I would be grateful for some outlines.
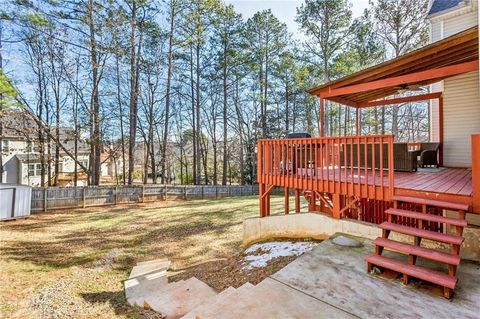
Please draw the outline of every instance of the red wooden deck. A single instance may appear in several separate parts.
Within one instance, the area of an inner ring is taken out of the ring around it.
[[[467,196],[472,196],[472,178],[471,169],[463,168],[443,168],[433,169],[421,169],[417,172],[394,172],[394,185],[395,189],[405,189],[426,192],[440,193]],[[388,176],[386,172],[382,173],[378,170],[371,170],[343,168],[329,169],[324,168],[322,173],[318,168],[317,176],[322,175],[325,179],[327,175],[329,180],[339,182],[358,183],[372,185],[380,185],[383,178],[383,185],[388,188]],[[310,169],[299,169],[298,175],[310,177]]]
[[[425,192],[430,192],[468,196],[472,196],[472,174],[471,169],[463,168],[442,168],[437,170],[433,168],[430,172],[429,169],[423,169],[418,172],[414,172],[410,173],[406,172],[394,172],[395,177],[394,182],[395,188],[415,190]]]

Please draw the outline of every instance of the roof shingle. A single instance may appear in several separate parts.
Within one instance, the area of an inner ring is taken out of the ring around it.
[[[432,15],[455,7],[465,2],[463,1],[465,0],[434,0],[429,12],[428,15]]]

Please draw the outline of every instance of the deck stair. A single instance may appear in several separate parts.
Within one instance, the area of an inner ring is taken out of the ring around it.
[[[468,205],[414,197],[393,196],[393,207],[386,210],[387,221],[381,224],[382,236],[372,241],[376,248],[374,253],[366,257],[368,271],[372,272],[373,266],[394,271],[403,275],[403,283],[407,285],[412,277],[436,284],[442,287],[444,297],[450,299],[453,295],[453,291],[457,282],[456,272],[460,262],[460,247],[464,240],[463,230],[467,225],[465,218],[466,214],[469,209]],[[445,265],[449,268],[447,273],[431,269],[416,263],[418,257]],[[449,252],[420,246],[423,238],[450,246]],[[458,218],[447,217],[430,213],[429,208],[447,209],[458,212]],[[392,231],[413,237],[412,243],[399,242],[388,238]],[[394,251],[408,256],[407,262],[382,255],[384,250]],[[437,231],[433,231],[427,226],[432,223],[447,225],[451,228],[453,232],[445,233],[441,231],[446,227],[440,227]],[[398,208],[403,202],[422,208],[422,212]]]

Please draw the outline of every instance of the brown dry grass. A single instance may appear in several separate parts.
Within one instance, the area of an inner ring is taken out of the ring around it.
[[[196,276],[220,291],[230,285],[236,287],[247,281],[255,283],[292,260],[288,258],[275,261],[265,269],[245,273],[240,271],[242,224],[243,219],[257,214],[258,200],[255,196],[215,200],[207,200],[191,202],[163,202],[135,206],[67,211],[34,215],[29,219],[0,223],[0,281],[2,285],[0,292],[0,318],[72,317],[79,318],[148,318],[152,315],[140,309],[128,306],[125,301],[122,282],[127,278],[132,267],[139,261],[168,257],[172,261],[175,274],[169,280],[177,280],[185,277]],[[272,197],[272,211],[281,211],[283,199]]]

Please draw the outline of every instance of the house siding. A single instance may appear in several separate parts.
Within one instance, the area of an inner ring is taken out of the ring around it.
[[[471,167],[471,133],[480,132],[480,105],[479,82],[479,74],[477,71],[466,74],[450,78],[444,81],[444,165],[455,167]]]
[[[472,27],[478,24],[477,14],[477,10],[473,10],[473,11],[468,13],[457,16],[444,20],[444,26],[443,30],[444,34],[443,37],[448,37],[455,34]]]
[[[471,134],[480,131],[480,106],[479,83],[479,72],[473,72],[471,73],[462,75],[447,79],[442,82],[431,85],[431,91],[443,91],[444,103],[444,165],[454,167],[471,167]],[[478,24],[478,1],[474,0],[469,8],[463,8],[448,14],[443,17],[439,17],[431,19],[431,30],[430,39],[432,43],[472,27]],[[439,126],[438,103],[432,100],[430,109],[431,117],[430,125],[431,135],[431,141],[439,141]]]

